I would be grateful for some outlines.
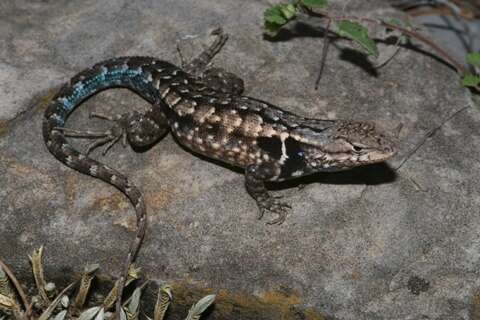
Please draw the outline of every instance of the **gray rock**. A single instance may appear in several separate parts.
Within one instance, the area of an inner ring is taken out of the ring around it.
[[[208,31],[220,24],[232,37],[214,63],[245,78],[248,94],[307,116],[372,120],[391,131],[402,123],[400,153],[391,163],[332,174],[318,175],[273,187],[294,206],[284,225],[270,226],[256,219],[257,207],[244,189],[241,173],[194,156],[167,137],[144,154],[117,146],[101,160],[126,173],[145,195],[149,215],[147,236],[138,261],[148,278],[173,284],[183,309],[207,292],[219,293],[215,310],[208,316],[212,319],[321,319],[321,315],[331,319],[469,319],[479,314],[480,220],[480,169],[480,116],[475,106],[463,111],[442,126],[398,170],[394,170],[427,133],[460,108],[473,104],[468,93],[460,86],[456,73],[437,59],[413,50],[402,49],[390,63],[377,70],[345,40],[333,42],[318,92],[313,89],[322,48],[321,34],[302,22],[281,33],[280,41],[268,42],[262,36],[262,13],[268,4],[255,1],[81,1],[3,1],[0,5],[0,226],[1,257],[18,271],[21,279],[30,279],[26,255],[41,244],[45,245],[47,278],[61,278],[89,263],[99,263],[105,272],[118,275],[134,230],[133,210],[125,198],[113,187],[65,167],[46,151],[41,135],[42,114],[54,91],[74,74],[103,59],[126,55],[151,55],[178,63],[175,46],[178,41],[186,56],[193,56],[208,40]],[[105,128],[105,123],[87,118],[92,110],[113,113],[145,108],[147,103],[125,89],[105,91],[84,103],[67,122],[74,128]],[[349,1],[344,10],[349,14],[389,17],[400,15],[384,6],[382,1]],[[386,45],[380,45],[383,58],[392,50]],[[332,6],[340,12],[345,3],[337,0]],[[172,320],[181,318],[172,312]],[[86,144],[74,141],[79,148]]]
[[[478,36],[480,33],[480,20],[466,21],[460,20],[452,16],[424,15],[416,18],[416,21],[423,24],[432,33],[432,37],[439,40],[439,43],[445,48],[458,60],[467,65],[465,57],[470,52],[480,52],[480,37]]]

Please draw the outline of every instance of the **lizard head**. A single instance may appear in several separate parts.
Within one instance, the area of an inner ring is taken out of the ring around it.
[[[301,176],[317,172],[346,170],[353,167],[382,162],[392,157],[396,152],[396,143],[387,137],[371,123],[362,122],[344,121],[312,120],[307,123],[303,123],[290,132],[289,136],[286,140],[286,149],[288,156],[284,162],[281,177],[285,179],[292,177]]]

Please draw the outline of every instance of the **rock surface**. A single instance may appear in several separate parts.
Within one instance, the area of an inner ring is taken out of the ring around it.
[[[128,174],[145,195],[149,217],[147,236],[138,261],[149,278],[175,284],[176,288],[205,288],[220,295],[209,319],[457,319],[470,319],[480,315],[480,214],[480,115],[476,106],[463,110],[437,130],[406,162],[402,161],[429,132],[458,110],[472,104],[469,95],[459,86],[456,74],[444,64],[423,53],[404,49],[385,67],[377,69],[345,41],[333,42],[318,92],[313,89],[322,45],[321,33],[302,23],[281,33],[280,41],[270,42],[262,38],[262,12],[269,4],[256,1],[174,1],[125,1],[41,1],[9,0],[0,2],[0,229],[1,257],[28,279],[26,255],[41,244],[45,245],[48,277],[57,277],[58,272],[79,271],[84,264],[98,262],[107,273],[118,274],[134,230],[133,210],[125,198],[113,187],[65,167],[46,151],[41,135],[42,113],[58,86],[85,67],[114,56],[151,55],[178,63],[175,46],[179,42],[185,56],[193,56],[208,40],[208,31],[219,24],[232,36],[214,63],[244,77],[248,94],[306,116],[373,120],[391,131],[400,124],[401,153],[391,163],[334,174],[318,175],[273,187],[292,204],[293,209],[283,226],[270,226],[256,219],[256,205],[244,190],[242,174],[192,155],[169,136],[148,151],[140,154],[118,145],[101,160]],[[89,111],[119,112],[146,107],[146,102],[125,89],[104,91],[83,104],[67,122],[74,128],[105,128],[105,122],[87,119]],[[349,1],[344,10],[357,15],[399,16],[381,1]],[[341,9],[345,3],[339,0],[332,5]],[[381,44],[382,53],[392,49]]]

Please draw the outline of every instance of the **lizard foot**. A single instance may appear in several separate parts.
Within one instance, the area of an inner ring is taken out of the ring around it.
[[[285,220],[288,212],[291,207],[289,204],[281,201],[282,196],[278,196],[274,197],[270,196],[267,198],[257,200],[257,204],[259,208],[260,212],[258,218],[261,219],[267,211],[277,214],[278,216],[277,218],[267,222],[268,225],[276,224],[281,225]]]
[[[110,116],[98,113],[91,113],[90,118],[94,117],[114,122],[113,126],[109,129],[105,131],[83,130],[79,130],[61,127],[54,128],[54,130],[62,131],[66,137],[82,139],[91,139],[94,141],[87,146],[86,155],[90,154],[95,149],[101,146],[106,145],[101,155],[106,155],[112,146],[122,139],[122,144],[125,148],[127,140],[127,125],[128,121],[132,116],[131,112],[122,115]]]

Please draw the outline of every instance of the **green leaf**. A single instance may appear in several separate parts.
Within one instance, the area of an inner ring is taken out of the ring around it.
[[[468,74],[465,74],[461,81],[462,85],[468,87],[475,87],[479,85],[480,85],[480,76],[474,75],[470,73],[466,73]]]
[[[282,25],[286,23],[287,21],[282,12],[282,9],[284,5],[274,5],[266,10],[264,13],[264,21]]]
[[[267,22],[273,23],[281,25],[285,24],[287,21],[283,16],[280,9],[275,7],[273,7],[271,8],[266,10],[264,16],[264,20]]]
[[[283,25],[273,23],[266,21],[265,22],[264,26],[265,32],[268,36],[273,37],[277,35],[282,26]]]
[[[341,20],[337,25],[340,35],[349,38],[354,41],[358,43],[369,55],[378,56],[378,50],[376,45],[374,41],[369,37],[367,28],[366,28],[358,23],[348,20]]]
[[[328,5],[328,1],[326,0],[301,0],[301,3],[306,6],[309,7],[324,7]]]
[[[270,36],[275,36],[278,32],[282,26],[291,20],[295,17],[298,9],[297,5],[291,4],[280,4],[272,6],[266,10],[265,9],[264,16],[264,24],[265,32]]]
[[[467,54],[467,62],[473,66],[480,67],[480,52],[475,52],[477,53],[471,53]]]
[[[287,20],[291,20],[294,16],[295,17],[297,11],[297,7],[295,5],[291,4],[286,4],[288,5],[282,5],[280,9],[283,15]]]

